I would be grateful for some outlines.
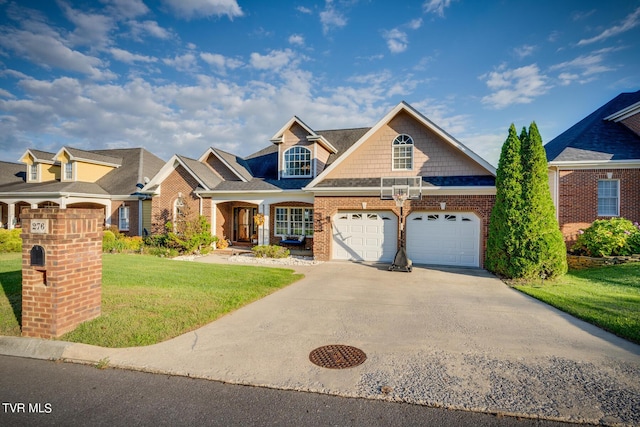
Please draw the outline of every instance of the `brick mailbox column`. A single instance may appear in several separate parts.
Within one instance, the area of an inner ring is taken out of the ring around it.
[[[49,338],[58,337],[76,328],[80,323],[101,316],[102,257],[102,237],[103,211],[98,209],[76,209],[45,208],[41,209],[24,209],[21,214],[23,247],[22,256],[22,336]]]

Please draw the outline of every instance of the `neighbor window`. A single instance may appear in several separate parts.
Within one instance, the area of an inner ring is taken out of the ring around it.
[[[598,216],[619,216],[619,180],[598,180]]]
[[[293,235],[300,236],[313,236],[313,208],[278,207],[275,211],[275,235],[282,236],[284,237]]]
[[[393,170],[413,170],[413,152],[414,144],[413,140],[409,135],[401,134],[396,137],[393,142]]]
[[[126,231],[130,230],[129,229],[129,207],[125,205],[123,205],[119,207],[119,230]]]
[[[304,147],[297,146],[289,149],[284,153],[284,159],[285,175],[289,177],[307,177],[311,176],[311,151]]]
[[[73,178],[73,164],[69,162],[67,163],[65,163],[64,170],[65,181],[66,180],[72,180]]]
[[[32,163],[29,168],[30,174],[30,181],[37,181],[38,179],[38,167],[36,163]]]

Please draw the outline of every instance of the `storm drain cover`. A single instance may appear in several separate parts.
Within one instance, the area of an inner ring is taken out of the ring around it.
[[[309,360],[316,365],[326,368],[335,369],[342,369],[357,366],[363,363],[367,358],[365,353],[361,350],[352,346],[342,345],[329,345],[317,348],[312,351],[309,356]]]

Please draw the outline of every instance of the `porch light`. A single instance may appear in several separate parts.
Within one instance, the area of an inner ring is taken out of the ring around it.
[[[440,202],[440,206],[441,210],[445,210],[446,208],[446,202]]]

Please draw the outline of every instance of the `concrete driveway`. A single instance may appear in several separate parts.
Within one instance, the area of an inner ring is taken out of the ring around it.
[[[415,267],[412,273],[388,272],[386,266],[329,261],[319,265],[296,268],[306,275],[305,279],[195,331],[154,346],[126,349],[107,349],[79,344],[59,344],[58,358],[86,361],[107,360],[114,366],[220,380],[226,382],[372,398],[558,420],[612,424],[640,424],[640,347],[578,320],[509,288],[486,271],[474,269],[442,269]],[[366,352],[367,360],[361,365],[347,369],[325,369],[310,363],[308,354],[315,348],[331,344],[343,344],[356,347]],[[40,347],[48,344],[31,340],[30,349],[33,354],[44,352]],[[15,342],[1,338],[0,351]],[[209,260],[220,262],[214,255]]]

